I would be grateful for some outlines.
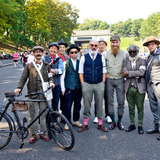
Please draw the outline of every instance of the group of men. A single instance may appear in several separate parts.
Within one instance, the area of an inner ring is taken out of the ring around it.
[[[40,46],[33,47],[33,53],[35,58],[35,62],[39,67],[44,81],[48,81],[53,87],[53,95],[52,104],[53,110],[59,110],[58,105],[60,100],[60,108],[70,123],[75,126],[79,127],[78,132],[83,132],[89,128],[88,124],[91,113],[91,104],[94,97],[95,117],[94,123],[98,123],[98,129],[104,132],[108,132],[108,130],[103,124],[103,97],[105,101],[105,115],[107,122],[111,123],[108,129],[112,130],[116,127],[120,130],[125,130],[122,121],[124,109],[125,92],[128,103],[129,109],[130,124],[126,131],[129,132],[136,129],[135,120],[135,105],[137,106],[138,112],[138,134],[144,134],[143,125],[143,118],[144,116],[143,107],[146,90],[148,92],[149,100],[152,113],[153,113],[155,125],[153,129],[147,131],[148,134],[155,133],[160,133],[159,124],[160,112],[160,84],[160,78],[158,72],[160,69],[160,57],[159,59],[160,50],[158,46],[160,42],[153,37],[149,37],[143,45],[149,48],[150,54],[146,61],[138,56],[139,51],[139,47],[135,45],[128,46],[128,53],[120,49],[121,38],[117,35],[113,35],[110,39],[110,49],[106,51],[105,49],[107,45],[106,41],[101,38],[98,42],[94,40],[90,41],[88,53],[82,56],[78,59],[78,53],[80,52],[80,48],[73,44],[67,49],[67,55],[65,51],[68,46],[66,43],[61,40],[57,43],[53,42],[48,45],[49,54],[44,57],[42,62],[42,57],[44,50],[44,48]],[[27,85],[29,93],[34,92],[41,91],[42,89],[41,81],[38,73],[32,63],[26,65],[23,72],[17,88],[15,90],[15,94],[21,92],[26,81],[29,77],[28,85]],[[41,117],[41,131],[44,133],[40,135],[41,140],[48,141],[49,139],[46,134],[45,118]],[[35,108],[32,103],[29,106],[29,119],[31,122],[38,112],[36,106]],[[34,143],[37,139],[37,127],[35,124],[30,130],[31,134],[30,143]],[[79,121],[80,117],[81,101],[83,96],[84,108],[83,114],[84,120],[83,125]],[[114,108],[114,92],[116,92],[117,101],[118,105],[117,110],[117,117],[116,119]],[[72,120],[71,108],[74,101],[73,118],[73,123]],[[39,105],[40,110],[44,109],[44,105]],[[69,129],[66,123],[64,129]],[[160,140],[160,134],[157,139]]]

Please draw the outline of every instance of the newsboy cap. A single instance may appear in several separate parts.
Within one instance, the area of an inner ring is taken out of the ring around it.
[[[119,36],[117,35],[112,35],[110,39],[110,41],[115,41],[116,40],[121,41]]]
[[[33,48],[33,52],[35,52],[35,50],[41,50],[43,53],[44,49],[44,48],[40,46],[36,46]]]
[[[80,49],[78,46],[77,46],[73,44],[72,43],[68,49],[67,50],[68,55],[70,51],[70,50],[74,48],[78,50],[79,53]]]
[[[50,44],[49,42],[48,48],[52,47],[50,46],[56,46],[59,50],[59,44],[55,42],[51,42]]]

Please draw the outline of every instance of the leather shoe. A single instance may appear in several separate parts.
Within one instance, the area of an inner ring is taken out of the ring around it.
[[[83,132],[88,129],[89,129],[88,125],[84,125],[83,123],[82,127],[77,130],[79,132]]]
[[[113,130],[116,126],[116,123],[112,122],[110,126],[109,125],[109,130]]]
[[[118,129],[120,130],[124,130],[124,126],[123,126],[122,122],[118,122],[117,125]]]
[[[139,134],[143,134],[144,132],[143,127],[142,126],[138,126],[138,132]]]
[[[159,130],[155,128],[151,129],[146,131],[147,134],[159,133]]]
[[[108,132],[107,128],[103,125],[98,125],[97,129],[101,130],[103,132]]]
[[[157,140],[160,140],[160,132],[157,138]]]
[[[130,132],[136,129],[136,126],[135,125],[131,125],[126,129],[125,130],[126,132]]]

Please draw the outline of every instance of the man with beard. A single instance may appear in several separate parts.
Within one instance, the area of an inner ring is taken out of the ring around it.
[[[14,90],[15,94],[19,94],[22,90],[28,78],[27,90],[28,88],[28,94],[34,93],[37,92],[42,92],[42,84],[41,79],[32,61],[31,63],[27,64],[24,69],[18,85],[17,89]],[[49,82],[50,84],[50,86],[54,86],[52,78],[52,74],[50,72],[50,68],[48,64],[43,61],[42,62],[42,57],[44,50],[44,48],[40,46],[35,46],[33,49],[34,60],[41,73],[44,80],[44,82]],[[29,117],[29,122],[32,122],[37,116],[39,112],[43,111],[46,106],[46,103],[44,102],[29,102],[29,111],[28,109]],[[45,134],[46,130],[47,132],[46,123],[46,113],[44,113],[40,118],[40,129],[42,133],[40,135],[39,133],[39,138],[43,140],[44,141],[49,141],[49,139]],[[29,143],[33,144],[34,143],[36,142],[37,138],[37,123],[34,123],[30,128],[29,130],[32,136],[30,138]],[[37,99],[44,99],[44,97],[45,96],[41,95],[37,97],[35,98]]]
[[[130,124],[128,128],[127,127],[126,132],[131,132],[131,131],[136,129],[135,122],[135,105],[137,106],[138,116],[138,132],[139,134],[143,134],[144,133],[143,128],[144,107],[144,100],[146,91],[145,78],[146,63],[144,59],[140,58],[138,55],[139,51],[139,47],[135,45],[131,44],[128,48],[129,57],[126,58],[123,65],[123,71],[122,76],[126,78],[125,85],[125,91],[129,109]]]
[[[105,87],[108,103],[108,108],[110,116],[112,120],[112,122],[110,126],[109,127],[110,130],[113,130],[116,126],[114,108],[114,91],[115,89],[116,93],[118,105],[117,111],[118,117],[117,127],[121,130],[125,129],[124,128],[121,121],[123,116],[124,110],[124,100],[125,96],[124,87],[124,80],[121,76],[122,71],[123,61],[125,60],[127,53],[124,51],[120,49],[120,37],[117,35],[113,35],[110,39],[111,45],[111,49],[106,52],[106,57],[105,55],[107,70],[107,74],[106,85],[106,89]]]
[[[159,131],[159,135],[157,138],[159,141],[160,139],[160,48],[158,47],[160,43],[160,41],[153,37],[147,37],[144,44],[142,45],[148,47],[150,53],[147,59],[146,79],[146,83],[148,90],[148,94],[151,111],[153,115],[154,119],[154,128],[147,130],[147,134],[149,134],[158,133]]]
[[[79,131],[77,132],[82,132],[88,129],[88,123],[91,112],[90,112],[92,100],[94,94],[94,97],[96,109],[98,120],[98,129],[104,132],[106,132],[108,131],[106,127],[104,126],[102,121],[103,111],[102,107],[104,92],[104,85],[106,78],[106,66],[104,57],[100,54],[98,52],[98,42],[94,40],[92,40],[89,46],[90,48],[88,53],[81,57],[79,68],[79,74],[80,80],[82,87],[82,94],[84,102],[84,113],[83,111],[84,122],[81,128],[77,130]]]
[[[52,102],[52,106],[53,110],[57,111],[58,109],[58,105],[60,97],[61,89],[60,80],[61,82],[61,76],[64,70],[63,62],[59,57],[57,54],[58,53],[59,45],[55,42],[51,42],[48,46],[49,54],[45,56],[44,55],[45,62],[49,64],[51,69],[51,72],[53,76],[53,80],[55,85],[55,87],[52,91],[54,99],[53,97]]]

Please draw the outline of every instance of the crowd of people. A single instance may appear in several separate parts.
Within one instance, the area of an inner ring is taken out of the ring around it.
[[[89,129],[88,122],[91,115],[91,108],[93,99],[94,99],[95,117],[93,122],[98,124],[97,129],[103,132],[108,132],[107,128],[103,123],[103,116],[105,116],[105,120],[110,123],[109,130],[114,130],[116,126],[120,131],[125,129],[126,133],[136,129],[135,118],[135,108],[137,105],[138,123],[138,133],[143,135],[144,131],[143,127],[144,111],[144,102],[146,93],[148,94],[151,110],[154,120],[154,126],[152,129],[145,131],[148,133],[146,134],[159,133],[157,139],[160,140],[160,73],[159,75],[160,67],[160,49],[159,47],[160,41],[153,37],[147,37],[143,45],[143,46],[148,47],[150,53],[146,60],[139,56],[139,47],[133,44],[128,47],[127,51],[120,49],[121,40],[118,35],[112,35],[110,39],[110,49],[106,51],[107,43],[103,38],[98,41],[94,40],[90,40],[88,53],[78,57],[81,48],[73,44],[68,47],[68,44],[61,40],[57,42],[53,42],[49,43],[48,48],[49,54],[44,55],[44,48],[40,46],[35,46],[32,51],[31,57],[29,62],[22,61],[25,63],[23,72],[17,87],[14,92],[17,94],[21,92],[28,79],[28,93],[42,91],[42,81],[36,69],[38,67],[45,82],[47,82],[53,87],[52,92],[54,97],[51,101],[53,110],[58,111],[60,109],[71,124],[78,127],[78,132],[83,132]],[[32,121],[38,113],[38,110],[43,110],[44,106],[43,101],[39,106],[31,101],[29,104],[29,121]],[[125,96],[128,103],[129,111],[130,125],[125,128],[122,122],[124,112]],[[41,119],[40,129],[43,133],[39,135],[41,140],[50,141],[46,133],[45,118],[45,114]],[[37,125],[35,124],[30,130],[31,136],[29,142],[32,143],[36,142],[37,138]],[[79,122],[82,98],[83,98],[83,116],[84,120],[83,124]],[[117,107],[117,114],[115,114],[115,102],[114,93],[116,93]],[[68,130],[69,128],[67,124],[65,124],[63,129]],[[104,98],[105,112],[103,114],[103,100]],[[33,61],[37,66],[35,68]],[[38,98],[45,98],[42,96]]]

